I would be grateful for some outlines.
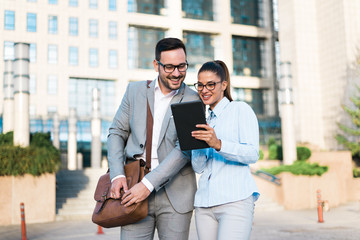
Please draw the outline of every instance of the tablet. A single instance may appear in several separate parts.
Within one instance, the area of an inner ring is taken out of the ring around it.
[[[199,100],[195,100],[197,101],[184,102],[172,104],[171,105],[172,114],[174,119],[175,126],[177,133],[180,145],[181,150],[185,151],[186,150],[198,149],[205,148],[209,148],[208,144],[204,141],[198,140],[191,136],[191,132],[198,129],[195,124],[206,124],[205,113],[205,105]]]

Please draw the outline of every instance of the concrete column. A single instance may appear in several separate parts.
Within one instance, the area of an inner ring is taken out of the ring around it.
[[[291,62],[282,62],[280,65],[281,69],[280,82],[280,91],[281,97],[280,95],[281,107],[281,126],[282,136],[283,158],[283,164],[288,165],[292,164],[297,158],[296,148],[296,144],[294,126],[294,112],[292,87]]]
[[[77,137],[76,139],[77,131],[77,127],[76,110],[73,108],[71,108],[69,113],[68,124],[68,146],[67,144],[68,151],[67,149],[68,154],[67,155],[68,159],[67,166],[69,170],[76,170],[77,168]]]
[[[13,71],[13,64],[11,60],[6,60],[4,64],[4,82],[3,84],[4,92],[3,119],[3,133],[6,133],[14,130],[14,92]]]
[[[27,43],[15,43],[14,75],[14,139],[14,145],[19,145],[23,147],[29,146],[30,137],[29,130],[29,46],[31,46]]]
[[[55,113],[53,117],[53,146],[57,148],[58,149],[60,149],[60,145],[59,134],[60,124],[59,117],[58,113]]]
[[[101,137],[101,129],[100,108],[100,93],[99,89],[95,88],[94,88],[92,92],[92,109],[91,130],[91,134],[92,138],[91,145],[91,167],[94,168],[100,168],[101,166],[101,156],[102,152]]]

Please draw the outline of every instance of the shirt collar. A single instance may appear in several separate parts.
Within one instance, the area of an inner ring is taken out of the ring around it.
[[[158,78],[160,77],[158,77],[155,82],[154,90],[155,92],[159,91],[163,96],[172,96],[176,95],[179,91],[179,89],[175,90],[173,90],[169,93],[166,95],[164,95],[161,91],[159,84],[160,79]]]
[[[211,111],[214,112],[215,116],[219,116],[225,108],[230,102],[227,97],[224,96],[220,101],[221,102],[218,102],[213,110],[209,109],[211,108],[208,109],[210,115]]]

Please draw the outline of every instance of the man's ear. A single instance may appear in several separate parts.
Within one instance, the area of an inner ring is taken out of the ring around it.
[[[159,70],[159,66],[158,62],[154,59],[153,61],[153,65],[156,72],[160,71]]]

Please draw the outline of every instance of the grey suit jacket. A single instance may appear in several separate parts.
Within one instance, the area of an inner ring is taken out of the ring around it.
[[[147,81],[129,83],[121,104],[117,112],[109,129],[108,142],[108,157],[111,179],[118,175],[124,175],[124,163],[125,157],[131,159],[144,153],[146,141],[147,98],[149,100],[150,108],[153,114],[154,105],[154,81],[150,84],[150,88],[147,88]],[[164,186],[168,197],[175,210],[181,213],[190,212],[193,208],[194,196],[196,189],[196,182],[195,175],[192,169],[189,156],[180,150],[173,118],[169,107],[165,115],[162,125],[159,137],[158,149],[157,149],[159,164],[155,169],[145,176],[153,185],[157,191]],[[172,99],[170,104],[181,102],[191,101],[199,99],[198,94],[183,83],[178,92]]]

